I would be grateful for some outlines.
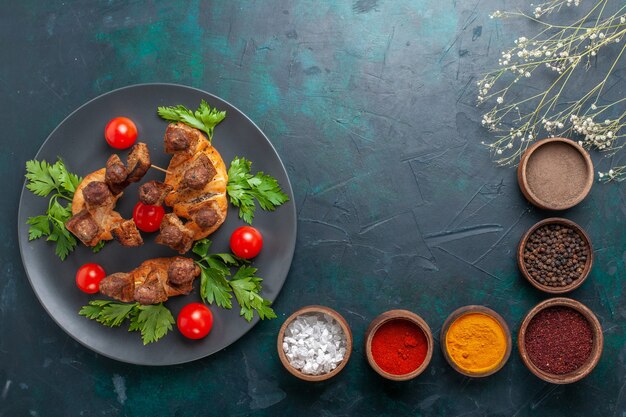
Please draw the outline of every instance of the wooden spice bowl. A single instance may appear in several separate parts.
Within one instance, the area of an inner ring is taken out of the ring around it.
[[[521,157],[517,172],[518,182],[521,190],[526,199],[534,205],[542,209],[551,210],[562,210],[570,208],[581,202],[588,194],[593,184],[594,176],[593,163],[587,151],[575,141],[569,139],[556,137],[540,140],[529,147]]]
[[[512,346],[511,334],[508,326],[504,319],[497,313],[491,309],[484,306],[476,305],[468,305],[457,309],[450,314],[442,326],[440,337],[440,344],[445,359],[452,368],[461,374],[470,377],[480,378],[489,376],[499,371],[506,363],[510,357]],[[506,348],[505,353],[499,364],[495,367],[489,370],[481,372],[473,372],[459,367],[450,355],[447,348],[447,334],[450,327],[458,318],[470,313],[477,313],[486,315],[496,320],[501,327],[505,335],[506,341]]]
[[[338,374],[346,365],[351,355],[353,344],[353,337],[349,326],[344,317],[334,310],[328,307],[319,305],[311,305],[303,307],[296,311],[285,320],[279,331],[277,341],[277,349],[279,358],[282,364],[289,373],[302,380],[310,382],[317,382],[327,380]],[[282,346],[286,329],[290,323],[300,316],[310,314],[325,314],[333,318],[340,326],[346,338],[346,351],[345,356],[339,365],[335,369],[328,373],[319,375],[309,375],[302,372],[292,366],[287,358]]]
[[[528,312],[521,324],[518,335],[518,347],[521,358],[525,365],[534,375],[547,382],[555,384],[567,384],[575,382],[587,376],[592,371],[599,361],[603,350],[603,337],[602,328],[595,314],[588,307],[577,301],[569,298],[559,297],[548,299],[539,303]],[[536,366],[531,360],[526,349],[525,337],[528,326],[532,319],[541,311],[548,308],[558,306],[571,308],[583,315],[590,325],[593,333],[593,344],[592,351],[586,363],[579,368],[569,373],[560,375],[554,374],[544,371]]]
[[[517,253],[517,261],[519,270],[529,283],[539,290],[552,294],[562,294],[573,290],[579,287],[587,278],[592,268],[594,255],[592,243],[590,238],[583,228],[573,221],[563,218],[552,217],[542,220],[535,224],[524,234],[519,243]],[[524,249],[530,237],[535,231],[541,227],[550,224],[556,224],[568,227],[574,230],[582,239],[588,250],[588,255],[582,273],[579,278],[564,286],[558,287],[554,287],[542,284],[533,278],[528,271],[524,259]]]
[[[365,334],[365,349],[367,360],[372,369],[385,378],[394,381],[406,381],[414,378],[421,374],[428,366],[431,360],[434,346],[434,342],[431,330],[427,323],[419,315],[407,310],[398,309],[385,312],[376,317],[370,324]],[[378,329],[384,324],[395,320],[406,320],[417,326],[423,333],[426,338],[428,346],[426,355],[421,365],[411,372],[400,375],[392,374],[385,371],[378,365],[374,359],[372,352],[372,341]]]

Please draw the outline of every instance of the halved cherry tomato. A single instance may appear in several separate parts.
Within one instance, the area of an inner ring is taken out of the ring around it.
[[[263,244],[263,239],[261,233],[253,227],[249,226],[241,226],[232,233],[230,240],[230,246],[233,253],[240,258],[248,259],[256,257],[261,251]]]
[[[154,232],[158,230],[165,213],[163,206],[157,206],[147,205],[139,201],[135,206],[133,212],[133,219],[139,230],[146,232]]]
[[[125,117],[116,117],[108,123],[105,129],[105,138],[108,144],[114,148],[119,149],[126,149],[134,144],[138,135],[136,126],[133,121]]]
[[[206,305],[199,303],[190,303],[184,307],[180,312],[177,319],[177,326],[180,332],[186,337],[190,339],[200,339],[208,335],[211,330],[213,323],[213,317],[210,309]]]
[[[88,263],[81,266],[76,273],[76,283],[79,289],[84,292],[90,294],[98,293],[100,281],[106,276],[105,270],[100,265],[93,263]]]

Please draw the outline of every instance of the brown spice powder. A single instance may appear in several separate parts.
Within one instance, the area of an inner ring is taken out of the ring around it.
[[[530,191],[540,200],[550,206],[563,206],[572,202],[584,192],[588,171],[585,159],[574,147],[562,142],[552,142],[538,147],[530,156],[526,168],[526,178]]]
[[[562,375],[574,371],[584,365],[592,353],[593,345],[593,331],[587,319],[577,311],[568,307],[550,307],[540,311],[530,322],[525,333],[525,345],[530,360],[541,370],[558,375]]]

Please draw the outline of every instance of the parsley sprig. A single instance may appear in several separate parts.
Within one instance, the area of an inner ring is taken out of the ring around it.
[[[253,224],[252,223],[256,209],[255,199],[263,210],[273,211],[276,207],[281,205],[289,200],[288,196],[282,192],[280,186],[275,178],[262,172],[258,172],[254,175],[250,174],[252,162],[244,158],[235,157],[230,166],[228,173],[228,179],[227,192],[233,205],[239,208],[239,217],[249,224]]]
[[[77,244],[75,237],[65,228],[65,222],[72,216],[71,203],[77,187],[82,179],[78,176],[69,172],[60,158],[58,161],[51,165],[44,160],[40,161],[34,160],[26,161],[26,175],[27,181],[26,188],[41,197],[46,197],[52,193],[45,215],[40,215],[28,218],[29,230],[29,240],[34,240],[46,236],[48,241],[56,242],[55,252],[60,259],[64,260]]]
[[[203,238],[194,245],[193,252],[202,258],[195,263],[201,267],[201,277],[200,294],[203,301],[209,304],[215,303],[221,308],[232,309],[232,301],[233,293],[241,308],[240,313],[247,321],[251,321],[255,311],[261,319],[271,319],[277,317],[271,306],[271,302],[260,295],[262,288],[262,278],[256,276],[257,269],[248,265],[248,261],[226,253],[216,254],[209,254],[209,249],[212,241]],[[231,271],[232,267],[240,267],[232,278]]]
[[[144,345],[155,342],[165,336],[168,332],[172,330],[175,321],[169,309],[163,305],[163,303],[152,305],[142,305],[138,303],[123,303],[106,300],[91,300],[88,305],[82,307],[79,314],[109,327],[118,327],[127,320],[130,320],[129,331],[139,331]]]
[[[205,132],[208,136],[210,143],[212,139],[214,127],[226,118],[226,112],[217,110],[216,108],[211,108],[205,100],[202,100],[200,106],[195,112],[181,105],[167,107],[163,106],[158,107],[157,111],[160,117],[166,120],[181,122]]]

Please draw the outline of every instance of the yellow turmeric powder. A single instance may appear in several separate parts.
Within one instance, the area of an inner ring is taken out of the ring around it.
[[[468,313],[456,319],[450,326],[446,335],[446,348],[449,355],[459,368],[467,372],[474,373],[487,372],[497,367],[503,359],[507,349],[507,340],[503,329],[496,319],[485,314],[479,313]]]

